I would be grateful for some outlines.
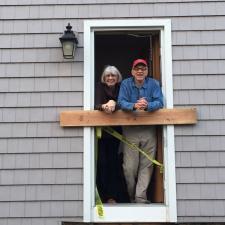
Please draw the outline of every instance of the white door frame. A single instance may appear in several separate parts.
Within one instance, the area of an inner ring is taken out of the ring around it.
[[[165,204],[159,204],[142,205],[134,204],[120,204],[112,206],[104,206],[104,217],[99,219],[95,205],[94,152],[94,128],[84,127],[84,145],[83,164],[84,168],[83,177],[84,186],[83,191],[83,221],[86,222],[177,222],[176,191],[175,168],[174,128],[173,124],[168,126],[164,126],[163,133],[164,146],[163,150],[165,171],[164,174]],[[165,108],[173,108],[173,94],[172,71],[171,31],[171,21],[168,19],[149,19],[147,20],[90,20],[84,21],[84,110],[90,110],[94,108],[94,33],[98,31],[127,30],[142,30],[146,31],[151,30],[160,30],[161,54],[162,88],[165,100]]]

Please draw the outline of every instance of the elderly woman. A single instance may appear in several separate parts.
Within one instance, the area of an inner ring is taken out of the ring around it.
[[[120,142],[116,139],[110,135],[103,131],[102,138],[98,140],[98,148],[97,171],[96,182],[99,194],[103,203],[112,203],[121,202],[121,196],[125,194],[123,194],[123,189],[121,173],[119,159],[119,148]],[[101,77],[101,82],[97,84],[96,88],[95,105],[95,109],[103,111],[106,113],[112,113],[119,108],[116,104],[122,77],[118,69],[114,66],[107,66],[104,70]],[[113,127],[117,131],[121,134],[121,127]]]

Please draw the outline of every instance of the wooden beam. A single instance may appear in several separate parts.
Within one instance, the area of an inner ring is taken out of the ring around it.
[[[65,111],[60,113],[60,126],[64,127],[81,126],[89,126],[87,127],[96,126],[106,126],[129,125],[161,125],[184,124],[195,124],[197,121],[197,113],[195,108],[178,108],[174,109],[162,109],[152,112],[141,111],[129,112],[125,112],[120,110],[115,112],[112,114],[107,114],[104,112],[96,110],[90,110],[83,111],[85,110],[73,111]]]

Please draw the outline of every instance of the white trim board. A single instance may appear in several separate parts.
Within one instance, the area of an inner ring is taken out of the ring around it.
[[[84,184],[83,199],[83,221],[86,222],[167,222],[177,222],[176,192],[175,169],[174,127],[173,125],[164,126],[163,132],[164,148],[163,150],[165,171],[164,176],[165,204],[159,204],[142,205],[136,204],[120,204],[113,206],[104,206],[104,217],[99,219],[95,205],[94,154],[94,128],[84,128],[84,167],[83,180]],[[99,31],[136,30],[156,30],[160,31],[161,43],[161,60],[162,82],[162,88],[165,99],[165,108],[173,108],[172,65],[171,38],[171,20],[166,19],[128,20],[90,20],[84,21],[84,109],[87,110],[93,109],[94,103],[94,33]]]

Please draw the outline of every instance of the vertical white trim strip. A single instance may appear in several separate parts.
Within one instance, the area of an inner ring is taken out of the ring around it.
[[[168,153],[167,159],[168,169],[168,189],[169,197],[168,195],[169,211],[169,221],[172,222],[177,222],[177,215],[176,194],[176,180],[175,173],[176,175],[175,168],[175,154],[174,133],[174,127],[173,125],[169,125],[168,127],[167,125],[167,131]],[[165,27],[165,35],[166,39],[165,52],[165,63],[166,61],[165,70],[167,71],[166,75],[167,95],[167,107],[169,108],[173,108],[173,84],[172,63],[172,50],[171,29],[171,22],[172,21],[168,20]]]
[[[91,162],[91,143],[89,139],[90,139],[91,135],[91,128],[84,127],[83,132],[83,186],[84,184],[83,191],[83,221],[86,222],[90,222],[91,220],[91,206],[92,192],[90,191],[92,175],[91,174],[91,170],[92,166],[90,162]],[[84,39],[84,87],[84,110],[86,110],[90,109],[91,101],[91,99],[90,92],[85,90],[90,90],[91,83],[89,82],[90,72],[91,51],[91,42],[90,27],[87,22],[86,24],[85,22],[84,29],[84,34],[85,32]],[[84,141],[87,140],[89,141]]]
[[[176,194],[176,189],[175,166],[175,157],[174,134],[174,125],[169,125],[164,127],[166,135],[164,135],[164,140],[165,146],[164,152],[166,160],[164,161],[165,165],[165,170],[166,184],[165,182],[166,190],[166,204],[168,204],[168,221],[173,222],[177,222],[177,217]],[[163,72],[164,76],[163,77],[165,85],[166,104],[166,108],[173,108],[173,88],[172,65],[172,50],[171,45],[172,47],[171,38],[171,21],[166,19],[164,29],[162,33],[161,39],[163,56],[163,61],[164,65]]]
[[[177,214],[176,195],[176,188],[175,169],[175,155],[174,136],[174,127],[173,125],[169,125],[168,127],[167,125],[167,147],[168,145],[167,151],[168,149],[167,156],[167,166],[168,170],[167,179],[168,199],[168,205],[169,203],[168,212],[168,218],[170,222],[177,222]]]
[[[164,58],[165,68],[164,66],[165,73],[164,77],[166,85],[166,87],[167,103],[166,101],[167,108],[173,108],[173,87],[172,68],[172,58],[171,39],[171,24],[170,20],[166,20],[165,22],[164,31],[164,50],[165,60]]]

